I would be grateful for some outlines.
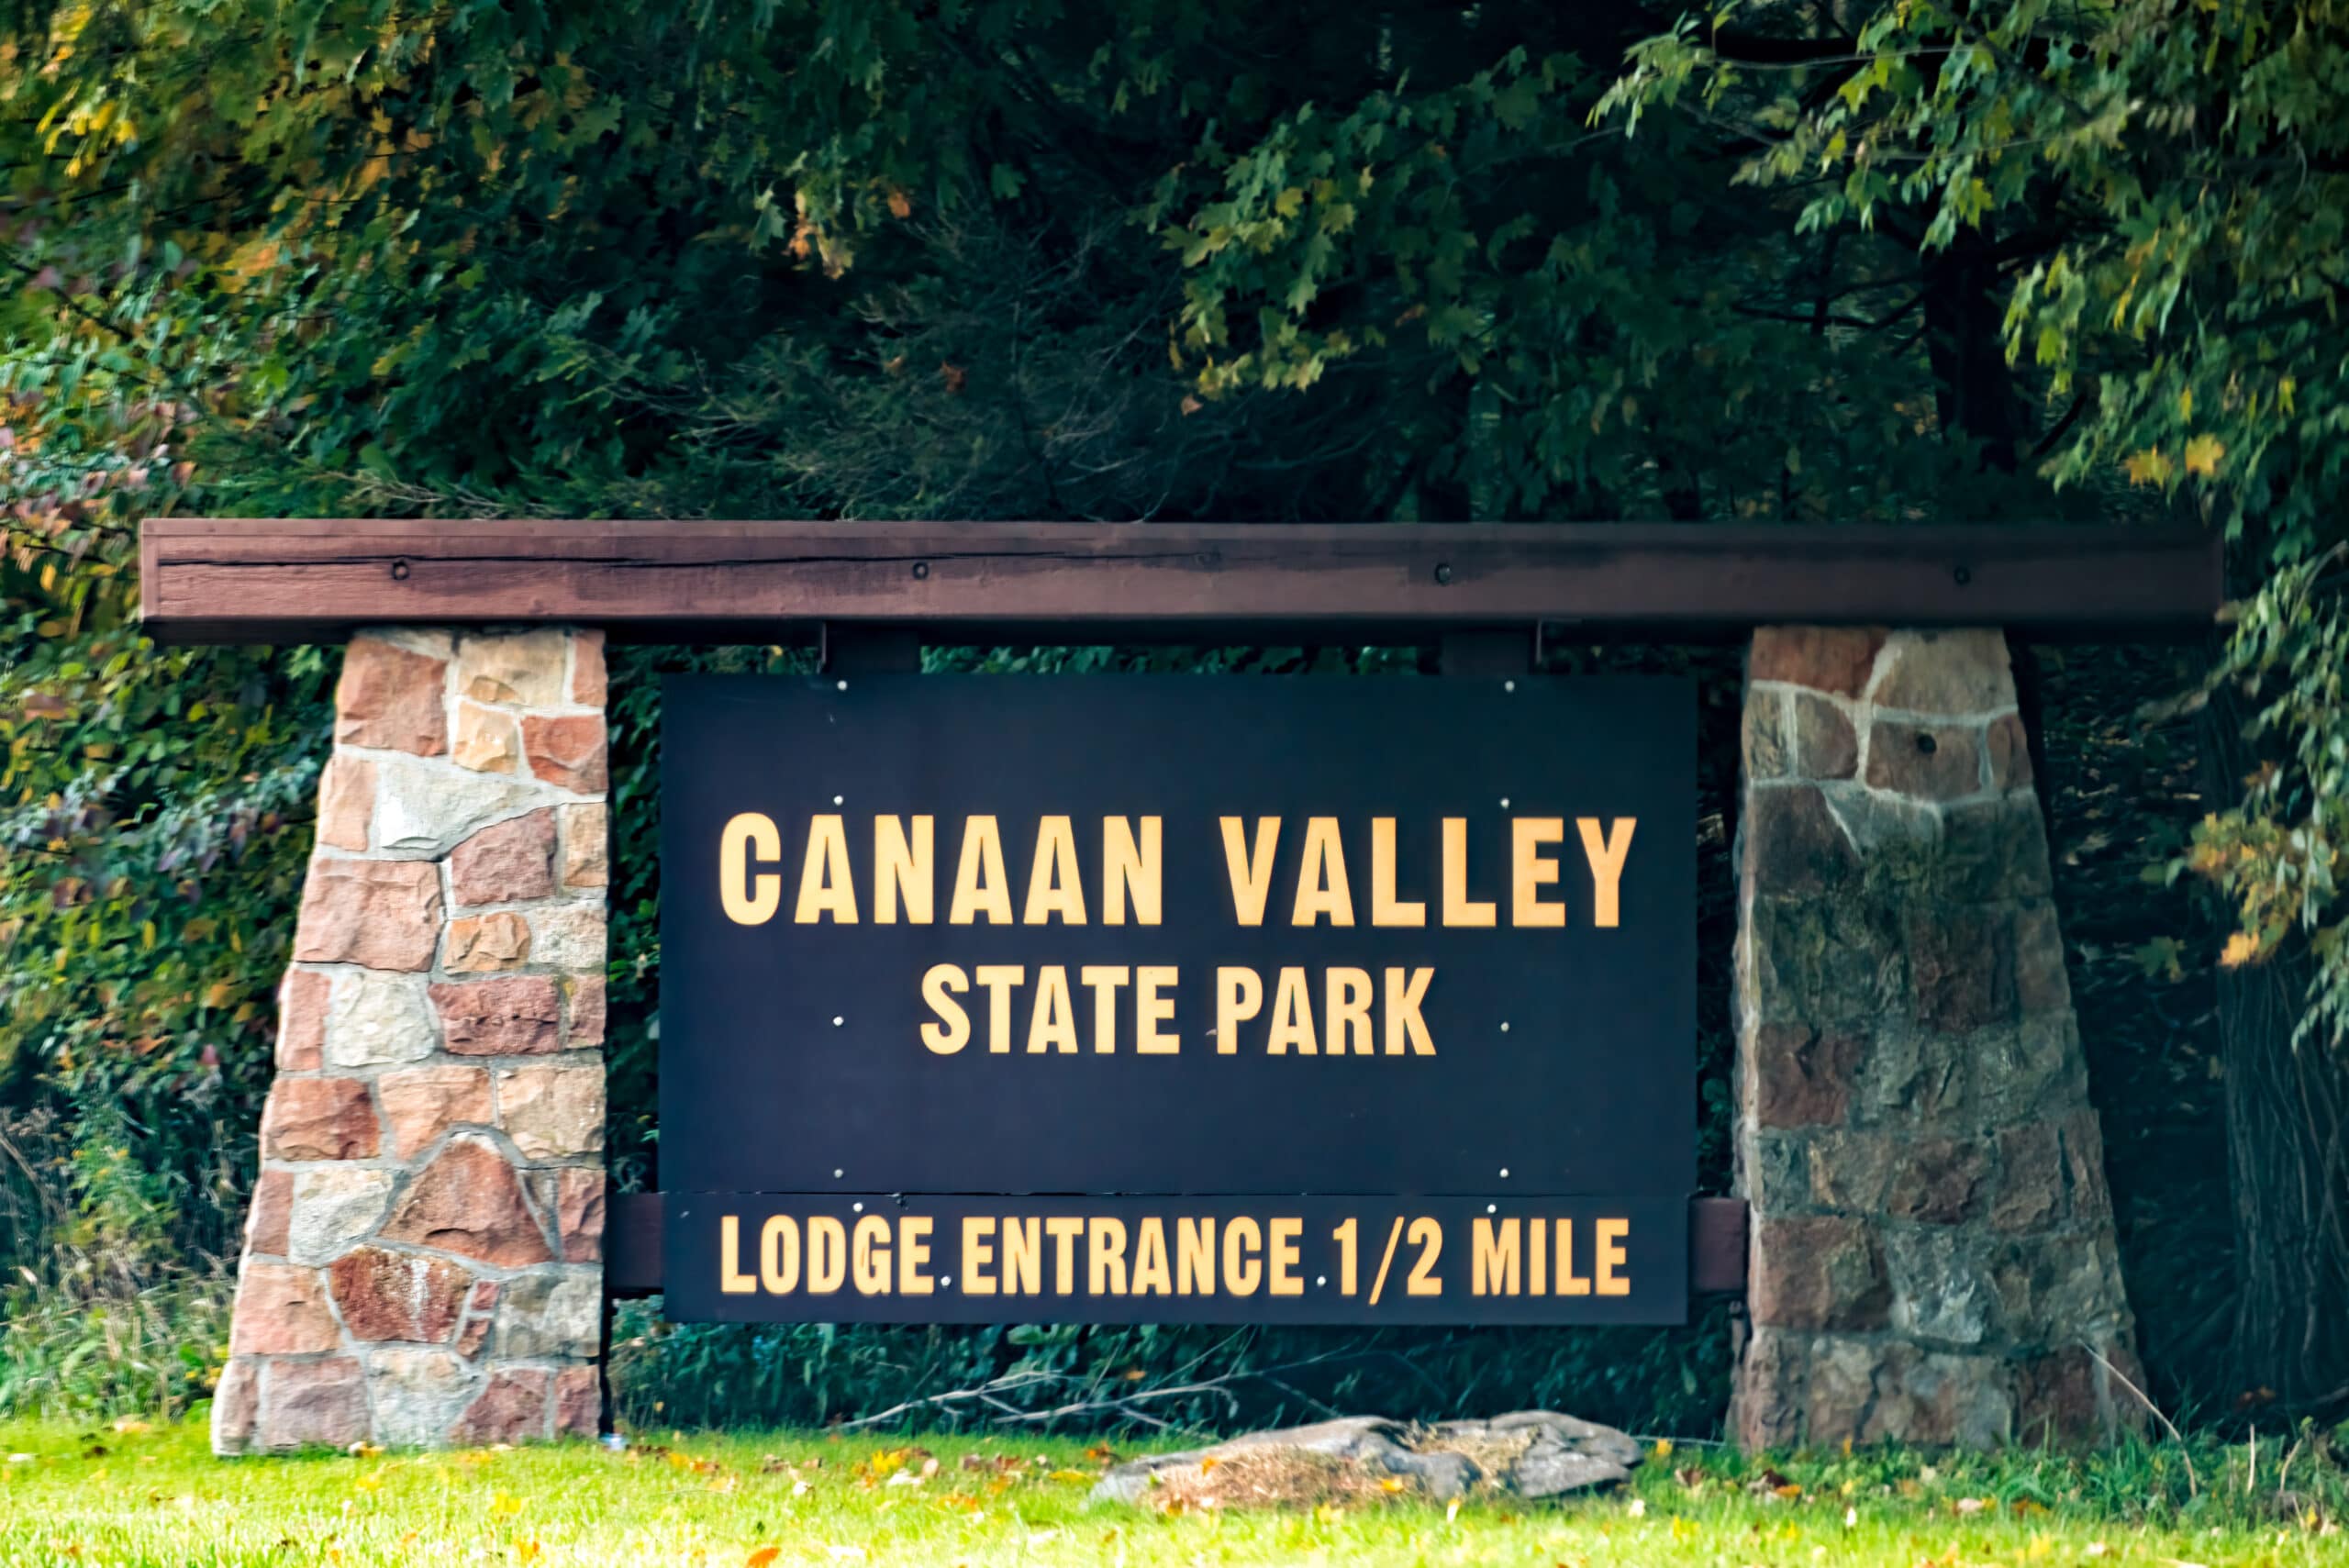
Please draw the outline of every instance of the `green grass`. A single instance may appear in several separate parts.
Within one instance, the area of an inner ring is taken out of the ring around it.
[[[1660,1454],[1624,1492],[1553,1505],[1474,1499],[1454,1509],[1414,1501],[1167,1517],[1137,1509],[1086,1507],[1085,1491],[1103,1457],[1081,1440],[932,1437],[839,1439],[813,1433],[683,1437],[617,1455],[585,1443],[504,1451],[212,1461],[199,1424],[143,1429],[0,1427],[0,1562],[10,1564],[1523,1564],[1610,1568],[1619,1563],[1783,1568],[2034,1568],[2315,1567],[2349,1562],[2343,1474],[2321,1438],[2304,1443],[2281,1478],[2282,1445],[2265,1443],[2254,1480],[2246,1448],[2197,1447],[2191,1484],[2176,1446],[2075,1460],[2030,1452],[1994,1460],[1867,1452],[1778,1461],[1776,1470],[1716,1451]],[[926,1450],[940,1462],[918,1485],[888,1481],[922,1468]]]

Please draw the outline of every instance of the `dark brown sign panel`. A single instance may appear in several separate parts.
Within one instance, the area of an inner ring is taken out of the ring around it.
[[[1654,1322],[1685,1316],[1686,1199],[1694,1181],[1694,700],[1687,683],[1653,679],[1083,677],[673,678],[664,684],[661,1135],[668,1313],[678,1319]],[[1381,1261],[1421,1286],[1371,1288]]]

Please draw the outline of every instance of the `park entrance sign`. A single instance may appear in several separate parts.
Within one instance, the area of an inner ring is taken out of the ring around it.
[[[1659,1322],[1704,1295],[1742,1295],[1728,1427],[1745,1444],[2095,1440],[2133,1426],[2142,1385],[2036,792],[2032,695],[2009,639],[2205,635],[2221,599],[2217,539],[2204,531],[2068,526],[1039,524],[171,518],[142,530],[145,629],[160,639],[345,644],[213,1428],[218,1451],[507,1440],[596,1429],[610,1297],[661,1293],[672,1318],[907,1321]],[[653,1026],[636,987],[607,998],[607,843],[613,814],[642,810],[607,768],[606,638],[812,647],[820,680],[677,684],[665,695],[659,1192],[607,1191],[605,1045]],[[1705,904],[1734,912],[1733,1065],[1723,1080],[1728,1190],[1693,1197],[1693,695],[1684,686],[1545,678],[1547,646],[1622,636],[1743,643],[1736,790],[1712,796],[1731,850]],[[1415,644],[1421,675],[1340,678],[919,675],[924,643]]]
[[[1674,679],[1244,679],[896,675],[852,679],[672,678],[664,687],[662,1102],[666,1313],[686,1319],[1609,1323],[1680,1321],[1686,1314],[1688,1196],[1694,1185],[1695,692]]]

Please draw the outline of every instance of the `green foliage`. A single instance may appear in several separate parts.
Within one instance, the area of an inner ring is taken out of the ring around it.
[[[2211,519],[2235,541],[2246,584],[2227,667],[2219,674],[2253,695],[2266,767],[2206,822],[2176,866],[2211,876],[2237,903],[2242,919],[2226,962],[2247,962],[2298,937],[2321,961],[2302,1031],[2349,1042],[2349,911],[2342,898],[2349,820],[2349,617],[2343,614],[2345,363],[2349,348],[2338,295],[2349,270],[2349,13],[2330,0],[2260,0],[2227,5],[2117,0],[2085,6],[2029,0],[1992,9],[1911,2],[1876,9],[1846,38],[1831,29],[1787,38],[1764,7],[1729,8],[1709,26],[1692,18],[1633,50],[1633,69],[1601,103],[1627,128],[1693,117],[1743,143],[1742,180],[1800,195],[1799,228],[1828,233],[1853,223],[1898,231],[1929,255],[1985,247],[2014,277],[2002,311],[2005,356],[2072,402],[2068,437],[2040,455],[2048,481],[2073,489],[2125,481],[2157,510]]]

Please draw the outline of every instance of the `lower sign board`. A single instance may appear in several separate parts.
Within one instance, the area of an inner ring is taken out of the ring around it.
[[[1694,1182],[1694,691],[1674,679],[902,676],[839,680],[674,676],[663,684],[661,1139],[667,1312],[685,1320],[1665,1322],[1686,1316],[1686,1200]]]

